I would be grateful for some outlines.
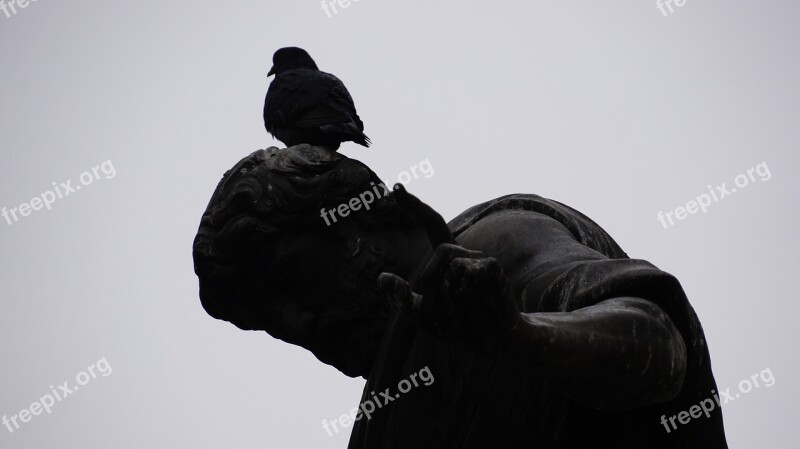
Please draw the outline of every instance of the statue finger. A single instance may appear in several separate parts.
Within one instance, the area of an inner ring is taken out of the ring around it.
[[[406,280],[392,273],[383,272],[378,276],[378,286],[390,300],[390,304],[396,309],[401,310],[416,309],[420,307],[421,301],[421,296],[413,293],[409,284]]]

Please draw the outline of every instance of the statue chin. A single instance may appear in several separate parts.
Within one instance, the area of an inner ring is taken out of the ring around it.
[[[290,344],[302,347],[310,352],[320,361],[335,368],[349,377],[360,377],[367,378],[380,345],[385,327],[377,324],[385,322],[377,317],[369,326],[364,327],[352,324],[341,325],[339,330],[328,335],[311,332],[283,332],[287,329],[270,329],[265,331],[271,336]]]
[[[338,351],[330,347],[321,348],[307,345],[285,340],[273,335],[272,336],[288,343],[302,347],[312,353],[319,361],[336,369],[348,377],[360,377],[367,378],[373,361],[376,354],[378,345],[375,345],[374,349],[368,354],[364,354],[364,350],[357,348],[351,351],[348,345],[342,344]]]
[[[335,368],[348,377],[362,377],[366,379],[368,377],[372,362],[372,360],[367,360],[362,357],[347,355],[338,360],[327,361],[322,358],[318,354],[314,353],[318,360]]]

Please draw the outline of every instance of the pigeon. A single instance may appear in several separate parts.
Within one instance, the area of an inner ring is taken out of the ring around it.
[[[342,142],[351,141],[366,147],[370,145],[370,139],[363,133],[364,125],[358,115],[352,98],[345,86],[336,76],[319,70],[313,59],[305,50],[295,47],[277,49],[273,57],[273,65],[267,76],[275,75],[266,95],[264,110],[264,121],[266,129],[270,134],[288,146],[303,144],[322,146],[337,150]]]

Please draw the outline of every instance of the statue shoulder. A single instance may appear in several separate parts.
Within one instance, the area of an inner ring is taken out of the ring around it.
[[[456,237],[478,222],[491,215],[511,211],[525,211],[547,216],[557,221],[567,228],[579,242],[611,258],[628,258],[625,253],[606,231],[602,229],[599,225],[580,212],[562,203],[533,194],[524,194],[518,193],[503,196],[481,203],[470,208],[460,214],[447,224]]]

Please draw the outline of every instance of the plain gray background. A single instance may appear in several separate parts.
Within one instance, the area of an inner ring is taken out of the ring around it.
[[[412,181],[408,188],[450,218],[473,204],[510,192],[536,193],[576,207],[609,231],[631,257],[646,259],[679,277],[704,325],[719,386],[735,388],[740,381],[769,367],[777,381],[772,387],[756,389],[724,408],[730,447],[794,448],[798,439],[797,336],[798,194],[798,2],[690,1],[665,18],[652,1],[511,2],[362,0],[328,18],[318,1],[208,1],[134,2],[38,0],[9,19],[0,12],[0,133],[2,140],[0,207],[14,207],[106,160],[112,160],[118,176],[94,184],[11,226],[0,220],[2,311],[0,315],[0,414],[13,415],[104,356],[114,373],[96,380],[12,434],[0,426],[0,447],[165,448],[346,447],[350,430],[330,438],[320,425],[357,406],[364,380],[349,379],[301,349],[208,317],[199,303],[190,247],[202,212],[222,173],[253,150],[276,144],[264,131],[261,115],[273,50],[290,44],[307,48],[322,69],[340,76],[351,92],[375,146],[368,150],[346,143],[342,152],[366,163],[389,182],[413,165],[429,158],[436,175]],[[754,183],[667,230],[660,225],[655,214],[678,207],[763,161],[768,164],[773,178]]]

